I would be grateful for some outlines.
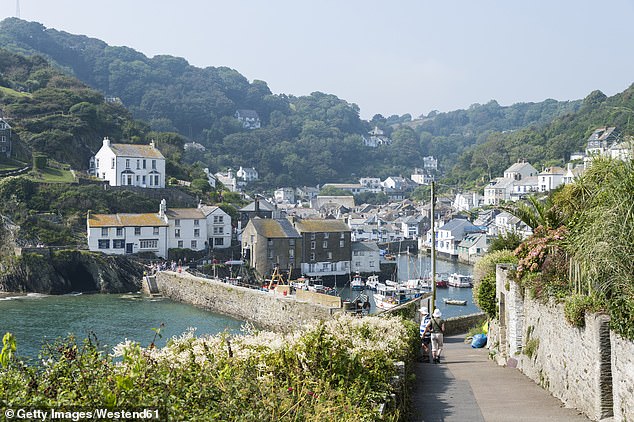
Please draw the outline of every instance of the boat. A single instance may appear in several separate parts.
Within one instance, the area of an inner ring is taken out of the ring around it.
[[[466,306],[467,304],[467,300],[454,299],[450,298],[443,298],[444,303],[450,305],[457,305]]]
[[[472,286],[472,277],[468,275],[458,274],[453,272],[448,279],[448,285],[452,287],[468,288]]]
[[[359,274],[355,274],[350,284],[351,290],[362,290],[365,288],[365,284],[362,278]]]
[[[382,309],[390,309],[396,306],[410,301],[411,300],[421,296],[423,292],[419,289],[414,289],[408,288],[402,285],[388,285],[383,283],[379,283],[376,291],[373,295],[376,307]]]
[[[373,290],[376,290],[379,283],[379,276],[377,275],[371,275],[373,276],[369,276],[366,281],[366,288]]]

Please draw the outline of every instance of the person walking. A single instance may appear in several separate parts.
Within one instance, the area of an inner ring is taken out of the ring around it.
[[[420,335],[422,343],[423,362],[430,362],[430,354],[431,336],[431,332],[425,330],[431,319],[427,307],[420,307],[419,311],[421,315],[420,331]]]
[[[437,307],[433,313],[431,318],[425,329],[425,333],[429,332],[431,333],[432,355],[434,363],[440,363],[440,357],[443,347],[444,334],[445,328],[445,321],[441,319],[442,315],[441,311]]]

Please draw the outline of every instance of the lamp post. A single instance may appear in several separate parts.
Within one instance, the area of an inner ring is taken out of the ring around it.
[[[431,183],[431,205],[430,209],[431,213],[431,272],[432,294],[432,310],[429,311],[431,312],[436,309],[436,251],[435,228],[435,190],[434,188],[435,184],[433,180]]]

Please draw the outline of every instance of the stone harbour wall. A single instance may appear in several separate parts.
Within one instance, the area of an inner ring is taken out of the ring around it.
[[[612,366],[613,388],[613,399],[614,421],[630,421],[634,420],[634,343],[621,337],[617,334],[611,333]]]
[[[340,309],[297,300],[292,296],[241,287],[228,284],[219,281],[197,277],[187,273],[180,274],[169,271],[163,271],[156,274],[156,283],[162,295],[173,300],[191,304],[200,308],[227,315],[250,322],[259,327],[276,331],[287,332],[299,327],[308,322],[318,320],[327,320]]]

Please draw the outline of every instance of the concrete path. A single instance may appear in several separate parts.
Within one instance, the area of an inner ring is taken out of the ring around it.
[[[561,402],[516,369],[499,366],[489,359],[487,349],[474,349],[464,342],[464,335],[445,338],[445,346],[440,364],[416,363],[416,384],[412,399],[414,408],[412,420],[429,422],[442,421],[478,422],[483,421],[492,422],[579,421],[586,422],[590,420],[575,409],[564,408]]]

